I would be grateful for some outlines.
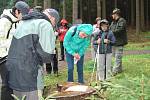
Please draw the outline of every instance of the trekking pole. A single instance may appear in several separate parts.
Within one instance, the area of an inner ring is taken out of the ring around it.
[[[104,55],[105,63],[104,61],[105,67],[105,72],[104,79],[106,79],[106,72],[107,68],[106,70],[106,65],[107,61],[106,63],[107,50],[107,44],[105,44],[105,57]]]
[[[94,61],[94,66],[91,77],[90,82],[90,86],[91,84],[91,83],[93,79],[94,74],[96,67],[97,63],[97,59],[98,55],[97,57],[99,50],[99,44],[97,50],[96,55]],[[96,82],[97,80],[97,70],[96,72]]]
[[[106,81],[106,69],[107,71],[106,67],[107,61],[106,63],[107,53],[107,42],[104,46],[106,47],[104,47],[105,51],[104,49],[105,53],[105,63],[104,61],[105,67],[105,73],[104,78]],[[108,39],[108,34],[106,34],[106,39]]]

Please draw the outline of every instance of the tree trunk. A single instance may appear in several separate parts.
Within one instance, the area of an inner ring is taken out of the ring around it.
[[[101,0],[97,0],[97,17],[102,17],[101,8]]]
[[[72,18],[72,22],[74,25],[78,17],[78,0],[73,0],[73,9]]]
[[[102,4],[103,2],[103,6],[101,7],[103,7],[102,12],[102,17],[105,18],[106,18],[106,0],[103,0]]]
[[[135,12],[134,14],[135,11],[134,6],[135,8],[134,4],[134,0],[131,0],[131,26],[134,26],[135,18]]]
[[[82,10],[83,10],[82,7],[83,9],[82,0],[80,0],[80,19],[84,19],[82,17],[83,13]]]
[[[147,0],[146,3],[147,4],[146,7],[146,24],[147,30],[149,27],[149,14],[148,16],[149,12],[148,14],[149,10],[149,0]]]
[[[140,12],[141,16],[140,14],[141,18],[140,16],[141,20],[140,23],[141,21],[141,30],[144,31],[145,29],[145,20],[144,16],[145,18],[144,7],[144,0],[141,0],[141,4],[140,2],[141,6],[140,5],[141,9],[141,14]]]
[[[51,0],[44,0],[44,9],[51,7]]]
[[[66,4],[65,1],[67,0],[63,0],[63,18],[66,19]]]
[[[34,0],[34,6],[37,6],[37,0]]]
[[[48,0],[48,7],[51,8],[51,0]]]
[[[115,0],[114,4],[115,2],[115,8],[117,8],[117,0]],[[130,0],[132,1],[134,0]]]
[[[136,34],[139,34],[140,32],[140,10],[139,7],[140,9],[139,4],[139,0],[136,0]]]

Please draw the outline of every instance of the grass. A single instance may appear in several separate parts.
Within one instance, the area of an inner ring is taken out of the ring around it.
[[[119,74],[116,76],[112,78],[112,83],[116,83],[120,81],[121,80],[126,80],[126,76],[128,76],[129,80],[130,78],[141,77],[143,75],[147,77],[150,77],[150,60],[150,54],[143,54],[139,55],[125,55],[123,58],[123,69],[124,69],[123,73]],[[57,77],[53,75],[46,75],[45,78],[45,86],[47,86],[46,93],[44,94],[50,94],[51,92],[56,90],[56,85],[57,83],[61,84],[65,82],[66,82],[67,78],[67,69],[62,69],[62,71],[61,69],[58,77]],[[90,60],[89,61],[85,61],[84,70],[84,76],[86,84],[88,84],[89,85],[93,68],[94,66],[94,62]],[[150,43],[150,42],[146,42],[144,43],[130,43],[125,47],[127,51],[128,50],[149,50],[146,48],[150,48],[148,46]],[[77,75],[76,68],[75,66],[74,73],[75,80],[77,80]],[[144,49],[143,47],[142,49],[141,45],[145,45]],[[138,49],[135,47],[139,46],[139,48]]]
[[[150,42],[145,42],[143,43],[129,43],[129,44],[125,46],[125,50],[150,50]]]

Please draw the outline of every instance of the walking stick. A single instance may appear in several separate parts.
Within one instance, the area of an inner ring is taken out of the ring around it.
[[[106,43],[104,48],[105,50],[104,49],[105,53],[105,63],[104,61],[105,67],[105,71],[104,80],[106,80],[106,69],[107,71],[106,67],[107,61],[106,63],[107,53],[107,43]],[[106,39],[108,39],[108,32],[106,35]]]
[[[105,67],[105,74],[104,72],[105,76],[104,74],[104,81],[106,78],[106,72],[107,68],[106,70],[106,65],[107,61],[106,63],[107,50],[107,44],[105,44],[105,57],[104,55],[105,63],[104,61]]]
[[[92,81],[93,80],[94,72],[96,68],[97,62],[97,57],[99,56],[97,56],[99,52],[99,44],[98,46],[95,59],[94,60],[94,66],[91,77],[90,82],[90,86]],[[96,73],[96,83],[97,81],[97,71]]]

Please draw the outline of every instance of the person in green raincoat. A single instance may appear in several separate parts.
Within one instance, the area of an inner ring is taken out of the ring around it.
[[[66,59],[68,67],[68,82],[72,82],[74,81],[73,76],[74,65],[76,62],[77,66],[78,78],[78,83],[82,83],[82,84],[84,83],[83,72],[84,55],[86,50],[90,43],[90,35],[92,34],[93,28],[91,24],[78,24],[80,25],[73,26],[68,30],[65,36],[64,41],[64,47],[66,50]]]

